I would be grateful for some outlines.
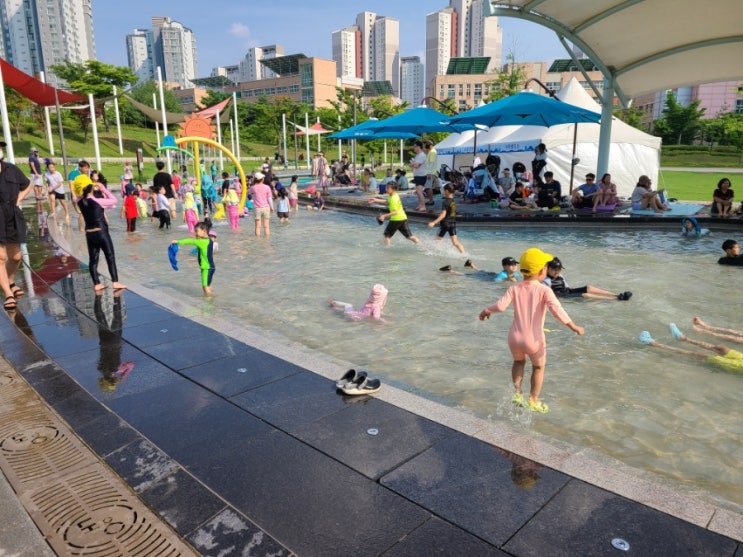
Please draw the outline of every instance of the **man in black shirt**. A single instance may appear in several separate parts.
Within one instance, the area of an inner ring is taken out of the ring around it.
[[[154,191],[158,192],[161,186],[165,189],[165,195],[169,202],[170,208],[170,213],[172,218],[175,218],[176,214],[176,202],[172,176],[164,170],[165,166],[165,162],[159,161],[156,164],[157,172],[153,178]]]
[[[725,251],[726,255],[718,260],[718,264],[724,265],[743,266],[743,257],[740,256],[740,251],[739,244],[734,240],[728,239],[723,242],[721,247]]]

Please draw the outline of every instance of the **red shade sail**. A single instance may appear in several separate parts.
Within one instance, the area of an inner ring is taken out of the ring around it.
[[[2,79],[4,83],[34,103],[41,106],[55,106],[55,88],[27,74],[16,68],[0,57],[0,68],[2,72]],[[58,97],[60,105],[73,102],[87,102],[87,97],[77,94],[66,92],[58,89]]]

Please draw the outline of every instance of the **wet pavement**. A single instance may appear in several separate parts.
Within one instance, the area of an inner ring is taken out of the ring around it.
[[[260,338],[215,321],[205,325],[182,316],[177,302],[158,300],[136,286],[116,296],[110,289],[94,297],[89,275],[71,259],[64,264],[42,244],[30,245],[33,270],[22,284],[27,291],[16,311],[0,314],[0,345],[5,359],[69,427],[180,539],[204,555],[396,556],[461,555],[622,555],[627,545],[629,555],[742,555],[743,523],[741,516],[513,433],[499,424],[484,422],[385,385],[378,396],[345,397],[337,393],[332,380],[346,370],[316,354],[271,351]],[[7,449],[14,434],[0,428],[0,464],[12,484],[15,472]],[[161,555],[155,550],[138,554]]]

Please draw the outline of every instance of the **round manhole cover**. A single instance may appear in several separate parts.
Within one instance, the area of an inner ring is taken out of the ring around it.
[[[0,442],[0,447],[3,451],[11,453],[28,451],[31,447],[37,447],[50,442],[60,436],[59,430],[53,426],[37,426],[14,434]]]

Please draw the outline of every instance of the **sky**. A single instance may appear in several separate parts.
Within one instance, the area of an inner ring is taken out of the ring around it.
[[[427,14],[448,6],[448,0],[418,2],[407,0],[377,0],[364,2],[356,0],[321,0],[317,3],[293,0],[249,0],[126,0],[119,10],[109,8],[108,0],[92,3],[97,56],[100,61],[120,66],[128,66],[125,37],[136,28],[151,28],[151,16],[167,16],[193,30],[196,39],[199,77],[207,77],[213,67],[237,64],[249,48],[276,44],[284,46],[285,54],[302,53],[310,57],[332,59],[331,32],[354,24],[358,13],[368,11],[400,21],[400,56],[425,56],[425,19]],[[517,62],[547,61],[568,56],[554,33],[546,28],[513,18],[502,18],[498,21],[503,29],[503,55],[513,53]]]

